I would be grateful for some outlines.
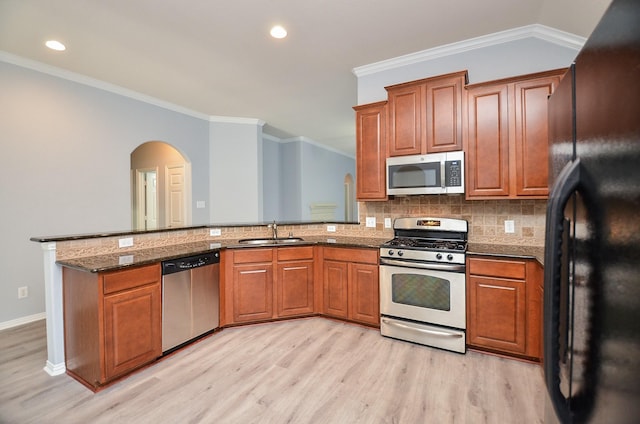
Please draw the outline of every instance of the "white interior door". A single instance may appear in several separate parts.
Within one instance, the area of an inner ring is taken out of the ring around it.
[[[136,189],[136,229],[156,229],[158,226],[158,204],[157,181],[157,168],[151,168],[147,169],[136,169],[136,179],[135,183]]]
[[[166,167],[166,179],[165,214],[168,227],[177,227],[186,225],[186,217],[187,213],[186,206],[186,201],[185,164],[171,165]]]
[[[145,172],[145,207],[146,229],[156,229],[158,226],[158,214],[157,183],[157,171],[155,170],[150,172]]]

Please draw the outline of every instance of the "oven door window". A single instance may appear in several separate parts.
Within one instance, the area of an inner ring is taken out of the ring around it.
[[[428,162],[424,163],[399,165],[394,165],[389,167],[389,188],[418,188],[423,187],[432,188],[441,186],[441,167],[439,162]]]
[[[428,275],[401,273],[396,273],[392,275],[391,288],[392,302],[400,304],[415,306],[419,307],[444,311],[451,311],[451,283],[449,280]]]

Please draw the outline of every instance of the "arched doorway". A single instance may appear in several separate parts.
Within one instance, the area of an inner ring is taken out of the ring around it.
[[[191,224],[191,169],[190,164],[182,154],[174,147],[168,143],[157,141],[149,141],[140,145],[131,153],[132,211],[132,229],[137,230],[150,230],[160,228],[187,226]]]

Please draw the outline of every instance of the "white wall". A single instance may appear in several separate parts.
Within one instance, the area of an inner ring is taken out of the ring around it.
[[[208,121],[183,114],[117,94],[0,60],[0,145],[2,149],[0,172],[0,270],[0,324],[44,312],[43,254],[40,245],[28,240],[34,236],[42,236],[127,230],[131,228],[130,154],[138,145],[151,140],[165,141],[179,149],[192,163],[193,200],[208,199]],[[206,223],[209,212],[194,208],[193,223]],[[29,287],[29,298],[18,300],[17,293],[20,286]]]
[[[347,173],[355,176],[355,159],[333,150],[324,148],[305,138],[298,138],[280,143],[264,141],[264,191],[265,221],[277,220],[290,222],[311,221],[310,203],[336,203],[336,212],[334,220],[343,221],[345,216],[344,193],[344,179]],[[271,213],[267,215],[267,204]]]
[[[334,220],[345,220],[344,180],[347,173],[356,176],[355,167],[355,159],[309,143],[303,143],[301,154],[302,162],[301,173],[301,198],[302,220],[311,220],[310,204],[315,203],[332,203],[336,205]]]
[[[302,215],[301,202],[301,192],[302,188],[301,173],[301,168],[302,164],[301,157],[301,146],[299,141],[283,143],[281,147],[281,152],[280,191],[281,196],[279,201],[282,220],[287,221],[296,221],[300,220]]]
[[[281,165],[281,143],[270,138],[263,137],[263,217],[265,221],[282,220],[282,215],[280,207],[281,189],[280,177]]]
[[[247,123],[241,122],[236,123],[211,121],[210,126],[210,212],[209,221],[224,224],[248,222],[262,222],[263,218],[262,198],[263,194],[262,181],[262,123],[256,120],[247,120]]]

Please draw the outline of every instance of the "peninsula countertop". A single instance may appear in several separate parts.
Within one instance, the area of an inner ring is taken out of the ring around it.
[[[145,249],[135,250],[119,253],[110,253],[93,256],[67,259],[56,261],[60,265],[89,272],[104,272],[113,271],[129,267],[145,265],[172,259],[209,252],[222,249],[249,249],[271,247],[287,247],[313,245],[365,248],[378,248],[388,239],[384,238],[356,237],[340,237],[306,236],[303,241],[294,244],[262,245],[250,245],[240,244],[238,239],[225,239],[170,245]],[[543,265],[544,251],[544,246],[534,246],[468,243],[467,255],[481,255],[535,259]]]
[[[365,248],[378,248],[388,239],[384,238],[354,237],[335,237],[305,236],[303,241],[292,244],[281,244],[253,245],[241,244],[238,239],[225,239],[170,245],[145,249],[135,250],[119,253],[110,253],[93,256],[65,259],[56,261],[59,265],[89,272],[108,272],[135,266],[147,265],[173,259],[224,249],[247,249],[281,247],[290,247],[314,245]]]

